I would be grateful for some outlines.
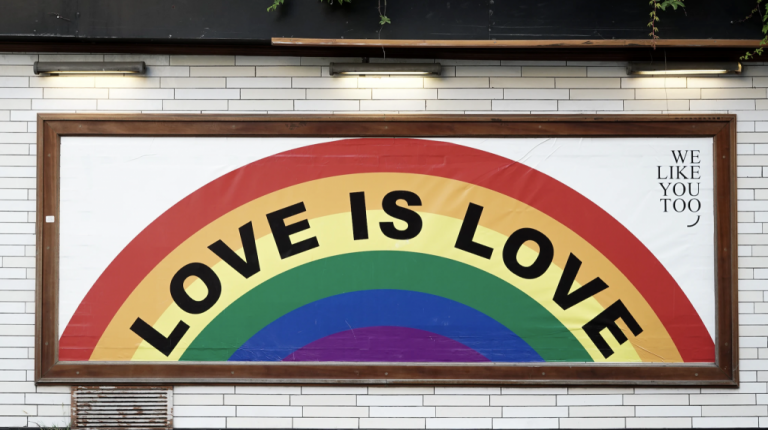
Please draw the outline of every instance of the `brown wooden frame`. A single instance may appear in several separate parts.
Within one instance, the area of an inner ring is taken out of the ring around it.
[[[736,239],[736,115],[555,115],[377,116],[296,116],[40,114],[38,118],[37,227],[35,381],[40,384],[63,384],[130,383],[135,384],[297,383],[392,384],[660,385],[738,386],[738,335]],[[57,341],[59,213],[59,150],[61,136],[211,136],[276,137],[286,136],[349,137],[399,136],[406,137],[544,137],[712,137],[714,141],[714,160],[716,275],[716,362],[712,364],[567,364],[455,365],[352,364],[220,363],[163,363],[59,362]],[[55,223],[44,222],[47,215],[55,216]]]

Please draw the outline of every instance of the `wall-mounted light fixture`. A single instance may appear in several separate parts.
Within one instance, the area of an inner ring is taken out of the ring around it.
[[[709,75],[714,74],[737,74],[742,72],[742,65],[738,62],[735,61],[731,62],[655,62],[651,63],[647,62],[631,62],[627,68],[627,74],[632,75],[692,75],[705,74]]]
[[[144,74],[146,70],[145,62],[139,62],[35,62],[33,68],[35,74],[61,75],[66,74]]]
[[[329,69],[331,76],[348,75],[423,75],[439,76],[443,67],[438,63],[365,63],[331,63]]]

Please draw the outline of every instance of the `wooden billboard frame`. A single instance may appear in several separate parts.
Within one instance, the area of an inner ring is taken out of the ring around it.
[[[665,385],[738,386],[738,347],[736,201],[736,115],[511,115],[371,116],[363,115],[313,116],[61,114],[38,114],[37,153],[37,227],[35,381],[39,384],[89,384],[112,383],[151,384],[241,384],[245,383],[316,384],[543,385]],[[715,241],[716,253],[716,362],[711,364],[594,364],[584,363],[488,364],[355,364],[200,362],[164,363],[58,362],[59,166],[62,136],[245,137],[493,137],[712,137],[714,142]]]

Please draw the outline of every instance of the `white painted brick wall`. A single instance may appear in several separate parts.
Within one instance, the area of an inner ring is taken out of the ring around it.
[[[444,67],[442,78],[329,77],[327,64],[340,59],[320,58],[223,56],[0,54],[0,427],[67,425],[69,418],[69,387],[35,387],[33,383],[35,166],[36,116],[38,112],[73,112],[298,113],[570,113],[734,113],[738,115],[738,173],[741,388],[735,389],[668,388],[383,387],[185,386],[175,387],[175,425],[180,428],[356,428],[364,429],[531,428],[641,428],[768,427],[768,181],[768,65],[747,65],[741,77],[626,77],[622,63],[440,60]],[[84,76],[76,77],[35,77],[31,65],[37,60],[146,61],[149,73],[144,77]]]

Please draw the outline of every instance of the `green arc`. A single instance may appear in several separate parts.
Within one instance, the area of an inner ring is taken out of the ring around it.
[[[517,288],[486,272],[460,262],[432,255],[400,251],[372,251],[339,255],[310,262],[274,277],[248,292],[228,307],[195,338],[181,357],[180,361],[227,361],[234,352],[257,332],[282,316],[302,306],[327,297],[350,292],[379,289],[392,289],[414,291],[440,296],[466,305],[486,314],[511,330],[530,345],[547,362],[593,362],[592,358],[572,333],[542,306]]]

